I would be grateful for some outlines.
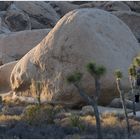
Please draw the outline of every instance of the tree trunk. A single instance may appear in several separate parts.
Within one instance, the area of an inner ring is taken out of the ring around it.
[[[136,117],[136,115],[135,102],[135,98],[134,89],[133,86],[131,90],[133,97],[133,115],[135,115]]]
[[[127,128],[127,133],[129,139],[130,136],[130,127],[127,113],[125,101],[124,97],[124,93],[122,92],[120,80],[117,80],[117,87],[120,94],[120,96],[123,108],[126,122]]]
[[[96,125],[98,137],[96,138],[101,139],[102,137],[101,129],[101,125],[100,118],[98,108],[96,103],[96,101],[94,105],[92,105],[94,109],[95,117],[96,121]]]
[[[101,92],[100,81],[98,77],[95,77],[95,90],[96,98],[95,96],[96,103],[97,103],[101,93],[100,90]]]
[[[84,91],[83,93],[83,91],[76,83],[75,86],[79,92],[80,96],[84,98],[83,99],[91,105],[92,105],[92,106],[94,109],[95,116],[96,122],[97,136],[98,139],[102,139],[101,126],[99,113],[96,101],[94,98],[92,100],[87,94],[86,95]]]
[[[134,83],[132,79],[132,77],[130,77],[131,90],[131,91],[133,98],[133,115],[136,115],[135,104],[135,100],[134,87],[135,87]]]

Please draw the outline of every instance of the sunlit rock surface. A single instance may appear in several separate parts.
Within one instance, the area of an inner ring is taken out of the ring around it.
[[[101,79],[102,85],[102,89],[101,102],[104,104],[108,104],[110,101],[116,94],[114,90],[116,87],[114,75],[114,71],[119,68],[123,73],[123,85],[125,88],[129,87],[128,75],[127,70],[132,61],[133,57],[140,51],[140,49],[136,39],[131,31],[128,26],[115,16],[109,13],[102,10],[96,9],[78,9],[70,12],[63,17],[56,25],[41,43],[34,48],[30,51],[17,63],[12,72],[11,77],[11,85],[12,89],[18,92],[28,90],[31,82],[31,79],[45,81],[46,83],[46,90],[42,94],[41,99],[53,102],[60,102],[75,105],[82,101],[77,91],[73,85],[69,85],[66,81],[66,77],[70,74],[76,71],[79,71],[83,73],[83,78],[81,83],[86,92],[93,96],[94,92],[94,81],[92,77],[87,73],[85,66],[88,62],[94,61],[98,64],[106,66],[107,71],[106,75]]]

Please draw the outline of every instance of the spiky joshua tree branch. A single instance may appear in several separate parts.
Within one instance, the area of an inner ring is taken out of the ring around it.
[[[129,79],[131,87],[131,91],[133,98],[133,114],[136,115],[135,104],[135,92],[134,91],[136,87],[136,82],[137,74],[135,65],[133,65],[129,67],[128,71],[129,75]]]

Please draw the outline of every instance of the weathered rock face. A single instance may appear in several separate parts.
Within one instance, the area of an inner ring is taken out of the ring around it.
[[[15,1],[14,3],[16,6],[17,7],[22,10],[29,15],[29,16],[31,20],[31,27],[34,29],[38,27],[36,26],[41,25],[37,28],[48,28],[54,27],[54,26],[59,19],[59,15],[56,12],[49,4],[42,1],[34,1],[36,2],[30,1],[23,2],[21,1]]]
[[[129,11],[120,11],[116,12],[111,12],[127,24],[132,31],[135,36],[139,41],[140,43],[140,14],[138,13],[133,12]]]
[[[140,12],[140,1],[126,1],[123,3],[126,3],[131,9],[132,10],[136,12]]]
[[[80,5],[80,8],[98,8],[103,9],[107,11],[131,11],[131,10],[128,5],[120,1],[108,1],[110,2],[104,1],[92,1],[94,2],[90,2],[85,4]]]
[[[95,8],[96,7],[101,8],[108,2],[104,1],[93,1],[91,2],[85,3],[80,5],[80,8]]]
[[[5,33],[10,33],[11,32],[9,28],[5,23],[4,20],[4,16],[6,13],[6,11],[0,11],[0,34]]]
[[[70,11],[75,10],[73,9],[77,9],[80,7],[77,5],[73,4],[69,2],[63,1],[51,1],[50,4],[55,10],[55,11],[61,15],[62,16],[63,16]]]
[[[11,31],[16,31],[29,30],[31,29],[31,25],[30,21],[29,16],[17,8],[16,8],[14,4],[13,3],[7,11],[5,15],[4,16],[4,21],[8,26]]]
[[[49,33],[50,29],[42,29],[38,30],[29,30],[17,32],[12,33],[8,34],[1,34],[0,37],[0,61],[2,61],[2,63],[7,63],[11,61],[19,60],[22,57],[30,50],[35,46]]]
[[[70,1],[70,3],[78,5],[80,5],[85,4],[90,2],[88,1]]]
[[[116,86],[115,82],[114,73],[115,69],[120,69],[123,73],[123,84],[124,88],[129,86],[129,83],[127,74],[127,70],[133,58],[140,50],[139,46],[136,39],[130,29],[123,22],[113,15],[109,13],[102,10],[96,9],[78,9],[80,10],[75,10],[67,14],[60,20],[43,41],[34,48],[29,52],[17,63],[12,72],[11,77],[11,85],[12,89],[18,92],[24,90],[28,89],[32,79],[46,81],[46,85],[47,89],[42,98],[49,101],[59,101],[64,103],[68,103],[74,105],[82,101],[77,91],[73,85],[69,85],[66,81],[67,76],[75,71],[79,71],[84,73],[81,83],[84,89],[91,95],[94,91],[94,82],[92,77],[88,74],[86,70],[85,65],[91,61],[95,61],[97,64],[101,64],[105,66],[107,70],[106,75],[102,79],[102,96],[101,101],[107,104],[114,94],[114,89]],[[106,102],[104,97],[109,97],[110,98],[106,98]]]
[[[110,1],[108,2],[103,6],[105,10],[110,11],[131,11],[131,10],[128,5],[127,5],[124,3],[120,1]]]
[[[0,1],[0,11],[4,11],[8,9],[7,8],[12,4],[12,1]]]
[[[10,76],[13,69],[17,62],[18,61],[13,61],[15,62],[12,62],[5,64],[1,66],[0,67],[0,92],[4,91],[8,91],[10,88]]]
[[[7,28],[9,27],[4,26],[2,20],[1,16],[0,18],[0,34],[5,33],[10,33],[11,31]]]

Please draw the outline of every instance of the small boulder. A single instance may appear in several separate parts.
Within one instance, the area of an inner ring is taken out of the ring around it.
[[[50,4],[55,10],[57,13],[61,15],[61,18],[63,16],[70,11],[75,10],[73,9],[77,9],[80,7],[77,5],[73,4],[69,2],[63,1],[51,1]]]
[[[5,15],[4,16],[4,21],[8,26],[10,30],[15,32],[16,31],[29,30],[31,29],[31,25],[30,21],[29,16],[20,10],[13,4],[8,8],[8,9]]]
[[[140,1],[124,1],[124,3],[128,5],[131,9],[132,11],[140,13]]]
[[[6,11],[9,6],[14,2],[10,1],[0,1],[0,11]]]
[[[4,26],[3,25],[1,17],[0,18],[0,34],[5,33],[10,33],[11,31],[7,28]]]
[[[82,115],[94,115],[94,111],[93,107],[89,105],[90,106],[83,106],[81,112]]]
[[[131,11],[131,10],[128,5],[120,1],[110,1],[106,3],[103,7],[104,10],[111,11]]]
[[[42,25],[44,25],[44,28],[50,28],[54,27],[57,22],[60,18],[58,14],[56,12],[50,5],[49,3],[46,3],[42,1],[23,1],[25,2],[19,1],[15,1],[14,3],[16,7],[20,9],[28,14],[31,20],[31,26],[34,30],[36,26],[39,25],[38,23],[40,23]],[[37,25],[35,24],[36,22],[37,24]],[[32,21],[33,18],[33,23]]]
[[[21,115],[24,109],[24,107],[20,106],[12,107],[4,106],[2,109],[2,113],[5,115]]]
[[[5,23],[4,20],[4,16],[6,13],[6,11],[1,11],[0,14],[0,34],[5,33],[10,33],[11,32],[9,28]]]
[[[121,98],[116,98],[112,100],[109,106],[112,107],[118,108],[122,108],[122,103],[120,99]],[[133,102],[130,100],[125,99],[126,107],[129,109],[133,109]],[[135,107],[136,111],[140,111],[140,103],[135,103]]]
[[[114,114],[123,114],[123,109],[121,108],[107,107],[102,106],[98,106],[98,109],[99,113],[104,115],[107,114],[111,114],[109,113]],[[90,105],[86,106],[85,105],[82,109],[81,113],[84,115],[93,115],[94,114],[94,110],[92,106]],[[127,109],[127,113],[128,111],[129,113],[133,111],[129,110],[131,109]]]
[[[80,8],[98,8],[102,9],[102,7],[108,2],[104,1],[94,1],[90,2],[84,3],[80,5]]]
[[[50,29],[42,29],[38,30],[29,30],[17,32],[7,33],[9,34],[1,34],[0,37],[0,61],[4,64],[12,61],[19,60],[21,58],[29,51],[34,47],[49,33]]]

